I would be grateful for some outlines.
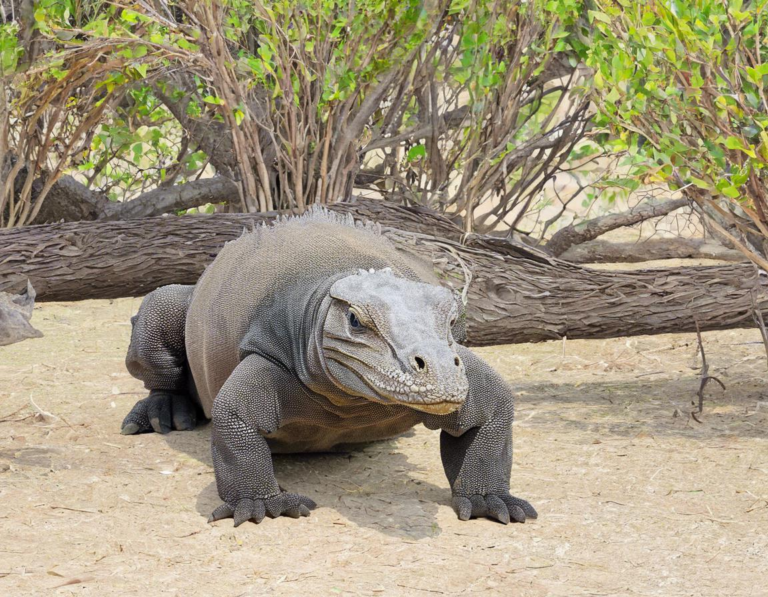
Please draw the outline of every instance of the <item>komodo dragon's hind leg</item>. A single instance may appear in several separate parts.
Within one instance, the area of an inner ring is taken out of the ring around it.
[[[171,429],[184,430],[194,429],[197,421],[198,407],[189,395],[185,341],[185,321],[193,286],[171,285],[157,289],[145,297],[137,314],[132,320],[133,329],[125,365],[133,376],[143,381],[150,393],[148,397],[138,401],[123,421],[121,432],[127,434],[150,432],[169,433]]]

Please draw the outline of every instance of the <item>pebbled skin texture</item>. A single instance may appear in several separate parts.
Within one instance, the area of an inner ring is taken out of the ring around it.
[[[538,517],[530,503],[509,494],[512,451],[513,394],[503,379],[478,357],[455,341],[461,330],[455,301],[431,274],[429,265],[395,248],[374,230],[320,211],[254,231],[227,245],[195,286],[163,286],[146,297],[136,317],[126,363],[131,374],[144,381],[150,395],[136,404],[123,423],[122,433],[192,429],[200,414],[212,419],[211,441],[217,488],[223,503],[211,514],[210,521],[233,517],[235,525],[277,516],[304,517],[316,506],[309,497],[283,491],[275,477],[270,454],[277,452],[329,451],[342,444],[368,442],[395,436],[420,423],[440,431],[441,459],[453,493],[453,507],[461,520],[486,516],[505,524]]]

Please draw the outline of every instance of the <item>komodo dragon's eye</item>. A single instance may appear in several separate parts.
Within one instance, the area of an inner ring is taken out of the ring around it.
[[[354,312],[350,311],[349,314],[349,322],[351,327],[357,329],[361,329],[363,326]]]

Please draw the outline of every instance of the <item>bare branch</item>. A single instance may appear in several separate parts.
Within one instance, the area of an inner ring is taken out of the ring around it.
[[[209,203],[230,203],[238,200],[237,187],[230,179],[220,176],[192,181],[178,185],[157,187],[129,201],[121,202],[112,202],[104,195],[94,191],[70,176],[63,176],[52,184],[46,200],[34,223],[39,224],[66,221],[131,219],[157,216],[197,207]],[[33,189],[42,186],[42,181],[36,181],[33,185]],[[23,170],[21,176],[25,175]]]
[[[547,251],[556,256],[561,255],[572,246],[581,243],[592,240],[610,231],[621,227],[630,226],[652,218],[663,216],[689,204],[687,199],[668,200],[660,204],[645,204],[637,208],[620,213],[598,217],[578,225],[570,225],[556,232],[546,244]]]
[[[654,260],[675,259],[711,259],[732,262],[743,262],[747,260],[741,252],[730,249],[706,239],[696,238],[657,238],[634,243],[628,242],[610,242],[598,239],[571,246],[568,250],[562,253],[558,257],[568,262],[581,264],[596,263],[637,263]]]
[[[210,203],[233,203],[238,201],[238,190],[234,182],[223,176],[191,181],[184,184],[167,187],[159,187],[147,192],[132,200],[121,203],[111,203],[100,220],[113,220],[143,218],[189,209]]]

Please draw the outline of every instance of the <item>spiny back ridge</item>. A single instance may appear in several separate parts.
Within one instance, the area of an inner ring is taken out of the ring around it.
[[[313,205],[303,215],[282,215],[271,222],[262,222],[260,226],[254,230],[267,231],[275,231],[287,226],[299,226],[319,224],[329,224],[349,227],[379,236],[381,233],[381,227],[378,223],[370,221],[355,221],[354,217],[350,214],[337,213],[330,210],[323,206]],[[249,233],[244,228],[244,234]]]

